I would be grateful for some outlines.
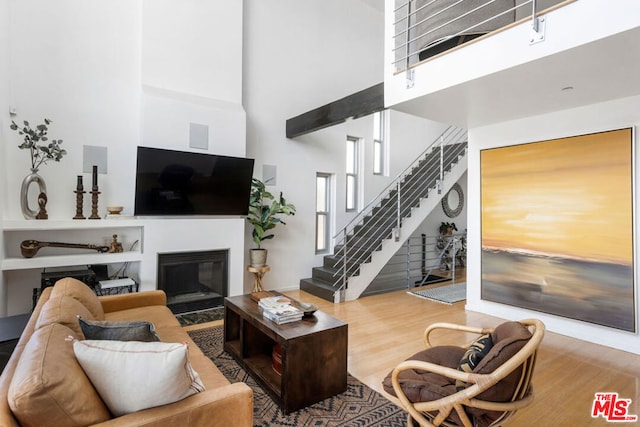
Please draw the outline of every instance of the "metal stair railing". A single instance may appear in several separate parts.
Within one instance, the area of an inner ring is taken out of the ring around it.
[[[435,270],[444,271],[448,271],[454,283],[456,279],[456,266],[466,267],[466,232],[448,235],[432,236],[421,235],[423,243],[421,256],[422,260],[421,280],[415,282],[415,286],[420,286],[425,285],[428,278]],[[426,239],[431,239],[435,242],[432,246],[432,255],[427,251],[424,243]],[[410,277],[408,274],[407,281],[408,286],[410,281]],[[410,239],[407,241],[410,248]],[[409,265],[410,258],[406,261]],[[432,261],[428,266],[427,261]],[[408,272],[412,271],[408,268]]]
[[[334,254],[337,260],[334,266],[338,269],[334,275],[334,285],[339,287],[336,291],[346,290],[348,279],[358,272],[360,264],[368,260],[375,249],[382,244],[383,239],[394,237],[396,241],[400,240],[402,218],[407,217],[413,208],[418,206],[421,199],[426,198],[430,190],[436,190],[440,195],[445,172],[465,152],[467,145],[467,129],[450,126],[440,135],[403,171],[384,189],[361,210],[334,238],[337,249]]]

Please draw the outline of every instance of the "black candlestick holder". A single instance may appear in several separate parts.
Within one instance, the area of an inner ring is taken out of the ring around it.
[[[88,219],[100,219],[100,217],[98,214],[98,196],[100,193],[98,190],[98,186],[94,185],[91,192],[92,198],[92,211],[91,215]]]

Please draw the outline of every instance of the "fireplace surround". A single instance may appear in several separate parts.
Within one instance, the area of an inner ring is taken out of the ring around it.
[[[210,251],[163,253],[158,253],[157,279],[158,289],[165,291],[167,298],[167,305],[174,314],[180,314],[204,310],[224,305],[224,299],[228,294],[228,250],[212,250]]]

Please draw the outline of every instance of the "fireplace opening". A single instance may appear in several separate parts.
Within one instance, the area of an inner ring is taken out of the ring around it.
[[[216,250],[212,251],[188,252],[158,254],[158,289],[165,291],[167,298],[167,305],[174,314],[179,314],[197,311],[223,306],[225,298],[228,294],[228,250]]]

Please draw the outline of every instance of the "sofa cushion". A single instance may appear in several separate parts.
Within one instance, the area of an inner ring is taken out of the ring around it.
[[[129,322],[123,321],[92,321],[78,316],[78,322],[85,339],[90,340],[106,340],[129,341],[136,341],[147,342],[160,341],[156,333],[153,323],[144,321],[133,321]]]
[[[160,333],[163,329],[170,327],[180,326],[179,322],[171,311],[167,306],[153,305],[154,306],[149,306],[127,309],[114,312],[105,313],[105,318],[102,320],[117,321],[147,321],[153,323],[162,341],[166,342],[169,340],[164,339]]]
[[[187,344],[177,343],[124,341],[74,340],[74,351],[80,364],[113,415],[119,416],[144,409],[172,403],[204,390],[204,386],[189,362]]]
[[[76,279],[68,277],[57,281],[52,290],[50,298],[54,298],[65,295],[70,296],[82,303],[91,313],[94,320],[104,320],[104,312],[99,299],[92,289],[82,282]]]
[[[35,331],[28,341],[14,372],[8,391],[8,404],[22,426],[43,427],[41,426],[73,427],[90,425],[108,420],[111,415],[77,361],[71,343],[64,340],[68,336],[78,336],[76,332],[62,325],[53,323]]]
[[[35,326],[36,329],[55,323],[61,324],[73,330],[77,335],[82,336],[82,331],[78,323],[77,316],[81,316],[88,319],[94,319],[92,314],[80,301],[70,296],[62,295],[54,298],[50,298],[43,306]]]

